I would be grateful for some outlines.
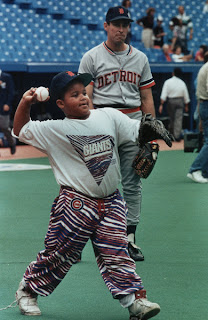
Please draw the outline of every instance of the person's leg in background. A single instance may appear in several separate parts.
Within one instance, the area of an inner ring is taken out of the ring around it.
[[[16,151],[16,141],[14,137],[13,138],[11,134],[10,123],[10,116],[8,115],[0,115],[0,130],[5,136],[8,142],[8,144],[10,148],[11,154],[14,154]]]
[[[177,106],[175,107],[174,124],[173,133],[174,131],[174,137],[176,141],[180,141],[181,139],[182,130],[183,118],[183,112],[184,106],[183,99],[178,99]]]
[[[167,107],[167,111],[169,118],[169,128],[168,128],[170,132],[170,133],[174,135],[174,127],[175,111],[175,106],[174,99],[168,99]]]
[[[203,146],[191,166],[189,170],[189,172],[187,176],[193,180],[193,181],[201,183],[208,183],[208,101],[202,101],[204,102],[200,102],[199,111],[200,116],[202,123],[203,131],[203,135],[204,141]]]

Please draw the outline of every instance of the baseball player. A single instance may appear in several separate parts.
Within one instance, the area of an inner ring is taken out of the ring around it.
[[[86,89],[91,101],[91,107],[98,108],[108,107],[119,110],[128,116],[133,119],[141,119],[142,113],[150,113],[155,117],[155,112],[151,88],[155,83],[152,76],[148,60],[146,55],[140,51],[129,45],[125,44],[125,40],[129,29],[129,25],[133,20],[129,18],[129,13],[127,9],[121,6],[109,8],[106,17],[106,22],[104,22],[104,28],[107,33],[107,41],[102,43],[85,53],[80,63],[79,70],[80,73],[89,73],[93,76],[93,81]],[[139,223],[142,197],[141,192],[142,187],[140,178],[135,172],[131,166],[133,160],[138,150],[138,146],[133,142],[121,145],[119,151],[121,167],[123,194],[128,207],[128,213],[127,222],[128,224],[127,231],[129,243],[129,252],[132,258],[136,261],[141,261],[145,259],[140,249],[135,243],[135,236],[136,228]]]
[[[65,118],[61,120],[34,121],[30,120],[30,113],[31,105],[37,102],[37,95],[34,87],[25,92],[17,108],[14,119],[13,133],[20,141],[38,148],[47,154],[57,182],[60,186],[60,192],[52,206],[49,225],[45,240],[45,249],[39,252],[35,261],[31,262],[27,268],[16,292],[16,299],[21,312],[26,315],[41,315],[37,302],[37,296],[49,296],[65,276],[78,257],[88,240],[91,239],[94,249],[99,270],[105,282],[113,297],[119,300],[122,306],[129,309],[130,317],[136,319],[148,319],[156,315],[160,310],[159,305],[148,301],[140,278],[135,271],[135,261],[129,257],[126,230],[126,217],[127,211],[125,203],[117,188],[120,181],[118,146],[124,143],[138,140],[140,131],[142,139],[139,144],[146,143],[149,139],[161,137],[169,144],[170,138],[165,128],[157,125],[157,120],[140,121],[131,119],[113,108],[105,108],[97,110],[90,110],[89,101],[85,87],[92,80],[91,75],[87,74],[74,75],[71,71],[64,71],[55,76],[52,80],[50,94],[54,99],[59,108],[64,112]]]

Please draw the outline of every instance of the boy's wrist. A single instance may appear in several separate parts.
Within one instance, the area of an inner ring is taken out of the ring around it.
[[[22,103],[24,107],[27,107],[28,109],[31,108],[32,104],[34,104],[34,102],[33,102],[28,99],[27,100],[28,96],[23,96],[21,100]]]

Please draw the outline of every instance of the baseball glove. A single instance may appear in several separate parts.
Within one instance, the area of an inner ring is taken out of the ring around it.
[[[142,117],[139,132],[139,143],[140,147],[142,147],[148,142],[158,139],[163,139],[168,146],[171,147],[172,145],[172,141],[174,141],[174,139],[172,135],[165,127],[161,121],[154,118],[153,118],[151,114],[144,114]]]
[[[140,177],[145,179],[149,176],[153,169],[156,162],[159,150],[159,145],[156,143],[146,143],[143,147],[139,149],[139,151],[136,156],[132,164],[132,166],[135,170],[135,171]]]

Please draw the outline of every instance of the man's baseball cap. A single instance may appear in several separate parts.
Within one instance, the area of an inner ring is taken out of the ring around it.
[[[129,20],[127,21],[132,22],[135,21],[130,18],[129,10],[122,6],[117,6],[115,7],[110,7],[106,15],[106,22],[108,23],[112,21],[121,20]]]
[[[92,78],[93,77],[89,74],[88,73],[78,74],[77,75],[70,71],[63,71],[54,76],[51,82],[50,89],[50,96],[55,100],[59,99],[62,93],[64,88],[72,81],[76,79],[81,81],[85,87],[91,82]]]

